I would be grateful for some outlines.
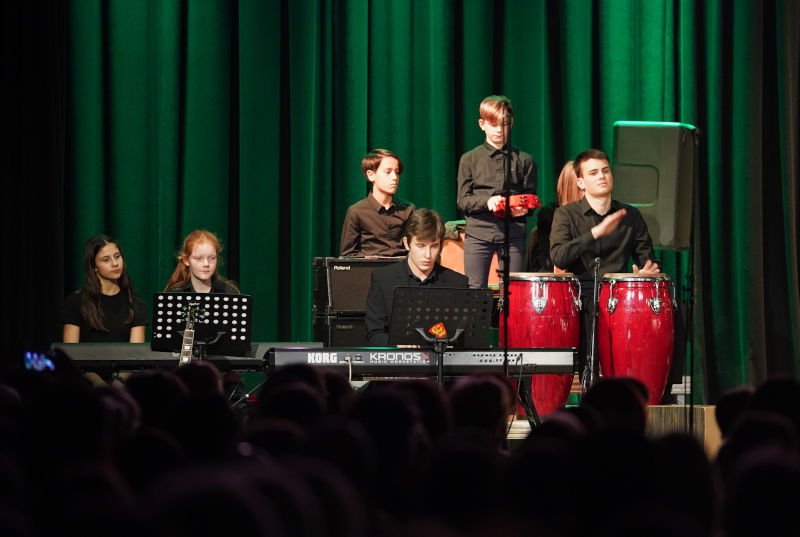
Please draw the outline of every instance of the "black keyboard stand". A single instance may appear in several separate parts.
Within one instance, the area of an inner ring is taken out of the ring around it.
[[[532,396],[532,380],[531,375],[522,375],[518,380],[518,393],[517,397],[521,406],[524,409],[526,416],[531,428],[541,426],[541,419],[536,409]]]

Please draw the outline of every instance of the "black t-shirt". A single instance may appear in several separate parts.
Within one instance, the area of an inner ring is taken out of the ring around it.
[[[127,293],[123,291],[111,296],[101,295],[100,308],[103,314],[103,322],[110,332],[103,332],[93,329],[81,313],[80,304],[81,306],[82,289],[69,294],[66,298],[62,314],[62,323],[80,326],[80,342],[129,342],[131,328],[135,326],[142,326],[147,325],[148,321],[145,304],[134,295],[134,315],[132,324],[126,323],[129,312],[129,303]]]

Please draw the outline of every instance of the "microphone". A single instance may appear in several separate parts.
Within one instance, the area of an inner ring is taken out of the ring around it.
[[[595,268],[599,268],[600,263],[600,259],[601,258],[597,257],[593,260],[593,265]]]

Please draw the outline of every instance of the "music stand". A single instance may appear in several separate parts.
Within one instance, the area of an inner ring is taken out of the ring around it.
[[[481,350],[488,349],[490,345],[489,334],[493,304],[493,291],[485,289],[407,287],[396,287],[394,292],[389,334],[389,343],[393,345],[419,345],[423,347],[432,346],[437,359],[437,375],[440,385],[443,380],[443,361],[444,353],[448,346]],[[444,326],[444,337],[433,334],[429,334],[428,330],[440,323]]]
[[[198,303],[198,311],[194,325],[194,339],[193,356],[198,359],[203,359],[207,354],[237,356],[244,356],[251,350],[252,310],[253,303],[251,295],[212,293],[175,292],[162,292],[153,294],[152,327],[151,350],[156,351],[180,352],[190,303]]]

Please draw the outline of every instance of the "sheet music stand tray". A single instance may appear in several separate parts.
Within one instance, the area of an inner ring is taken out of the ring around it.
[[[393,345],[419,345],[424,348],[433,347],[437,360],[438,382],[443,381],[443,359],[445,350],[449,347],[483,350],[490,348],[489,337],[493,304],[493,291],[486,289],[444,288],[422,287],[396,287],[394,293],[389,334],[389,343]],[[446,338],[436,337],[427,331],[438,323],[442,323],[446,331]]]
[[[201,360],[207,354],[215,355],[244,356],[250,351],[253,314],[252,308],[253,304],[251,295],[214,293],[176,292],[162,292],[153,294],[151,350],[157,351],[180,352],[187,318],[188,303],[199,303],[199,309],[194,325],[195,330],[193,356]]]

